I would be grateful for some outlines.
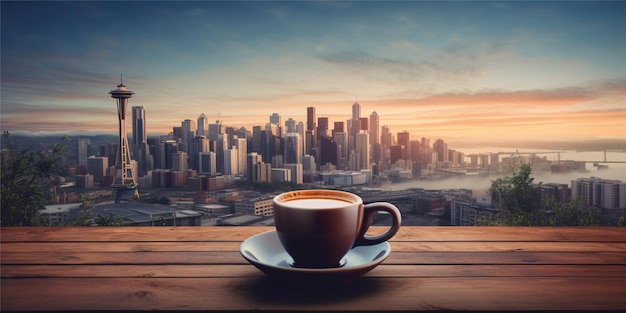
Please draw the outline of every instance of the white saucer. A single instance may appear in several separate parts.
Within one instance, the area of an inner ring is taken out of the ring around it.
[[[343,266],[335,268],[324,268],[318,269],[292,267],[293,260],[284,249],[275,230],[272,230],[252,236],[241,243],[240,248],[240,253],[246,260],[268,275],[291,282],[302,283],[333,283],[342,282],[347,283],[363,275],[381,263],[391,252],[390,245],[387,241],[375,245],[367,246],[358,246],[349,251],[342,261],[346,261]]]

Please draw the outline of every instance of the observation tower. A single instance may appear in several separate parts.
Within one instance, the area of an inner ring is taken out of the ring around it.
[[[135,171],[131,162],[131,158],[126,129],[126,110],[128,105],[128,101],[134,93],[126,87],[120,78],[120,83],[115,90],[109,92],[112,98],[116,99],[118,113],[119,127],[119,139],[117,148],[115,165],[116,169],[116,175],[113,183],[111,187],[115,196],[115,202],[119,203],[121,199],[127,199],[131,197],[135,199],[139,197],[136,180]]]

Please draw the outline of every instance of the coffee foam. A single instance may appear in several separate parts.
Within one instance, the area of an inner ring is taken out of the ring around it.
[[[301,190],[284,193],[275,197],[274,200],[279,203],[283,203],[294,200],[301,199],[329,199],[348,202],[349,203],[355,203],[360,202],[360,198],[353,194],[347,192],[330,190],[320,190],[310,189],[308,190]]]
[[[281,203],[283,206],[291,208],[308,209],[332,209],[344,207],[352,203],[342,199],[328,198],[295,198]]]

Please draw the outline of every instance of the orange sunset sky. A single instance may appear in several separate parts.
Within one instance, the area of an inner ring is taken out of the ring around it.
[[[331,122],[350,119],[352,102],[359,101],[364,118],[376,110],[382,125],[390,125],[392,132],[409,131],[412,137],[440,138],[452,141],[475,140],[507,141],[517,139],[565,140],[607,138],[626,140],[626,24],[626,2],[478,2],[366,1],[344,2],[214,2],[20,2],[2,1],[1,60],[1,129],[16,133],[63,133],[78,134],[117,133],[116,103],[107,93],[118,85],[122,72],[124,84],[136,93],[129,103],[146,108],[148,135],[166,134],[186,119],[196,120],[203,112],[211,121],[220,118],[226,126],[249,128],[267,123],[272,112],[306,123],[306,107],[315,106],[318,117],[328,117]]]

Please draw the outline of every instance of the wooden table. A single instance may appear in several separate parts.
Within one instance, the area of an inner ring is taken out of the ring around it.
[[[252,235],[273,229],[269,227],[17,227],[1,229],[1,311],[52,310],[233,310],[244,311],[261,310],[318,311],[356,310],[360,311],[427,310],[626,310],[626,227],[403,227],[391,242],[392,253],[384,262],[361,278],[342,288],[327,288],[289,287],[266,275],[248,263],[238,252],[241,242]]]

